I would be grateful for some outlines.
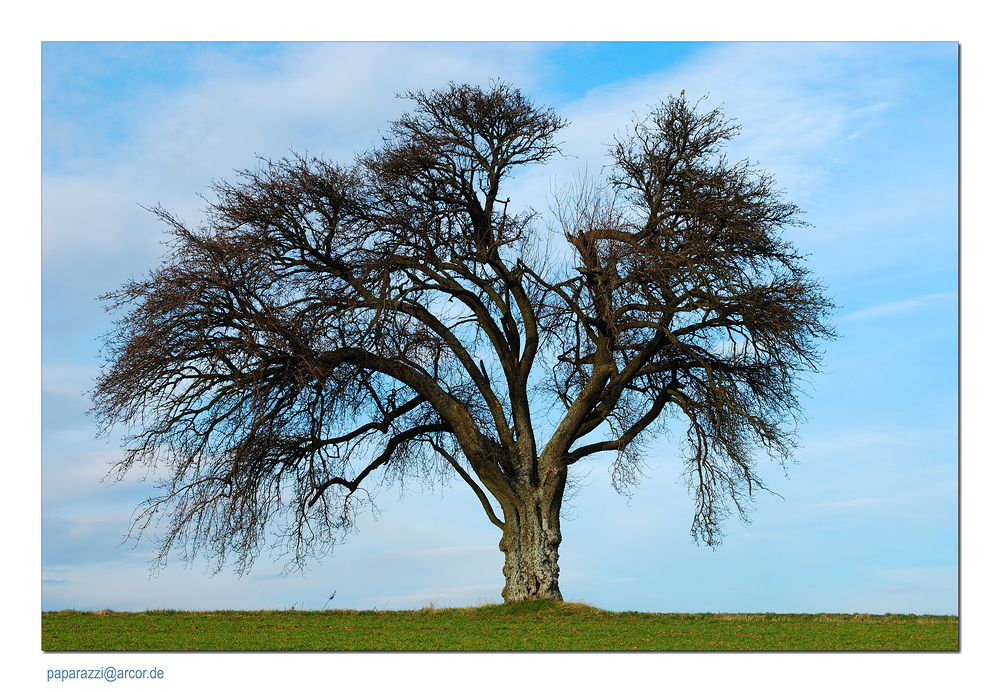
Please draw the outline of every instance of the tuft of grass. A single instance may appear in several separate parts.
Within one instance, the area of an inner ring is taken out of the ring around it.
[[[289,650],[339,650],[590,651],[811,650],[816,651],[959,650],[958,617],[946,616],[843,614],[670,614],[604,611],[585,604],[548,601],[536,601],[511,604],[492,604],[462,608],[439,608],[431,604],[415,611],[335,610],[307,611],[228,611],[196,612],[157,610],[141,612],[63,611],[42,613],[42,649],[47,651],[68,650],[219,650],[242,651]]]

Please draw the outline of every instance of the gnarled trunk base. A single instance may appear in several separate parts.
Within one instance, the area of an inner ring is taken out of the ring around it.
[[[517,508],[505,508],[505,530],[499,546],[505,555],[504,573],[506,582],[502,595],[506,603],[545,599],[563,601],[558,584],[558,550],[561,539],[559,519],[563,483],[559,482],[556,488],[539,488],[526,492]]]

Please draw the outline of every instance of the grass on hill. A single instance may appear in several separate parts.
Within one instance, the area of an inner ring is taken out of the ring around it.
[[[537,601],[517,604],[441,609],[430,607],[414,611],[237,611],[191,612],[165,610],[140,612],[64,611],[42,613],[42,649],[48,651],[83,650],[119,651],[214,650],[244,651],[289,650],[331,650],[630,651],[752,650],[763,651],[806,650],[817,651],[958,650],[958,618],[953,616],[810,614],[665,614],[633,612],[609,612],[580,604]]]

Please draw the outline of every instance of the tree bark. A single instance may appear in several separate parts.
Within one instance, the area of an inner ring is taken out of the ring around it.
[[[505,555],[504,573],[506,582],[502,595],[506,603],[545,599],[563,601],[558,584],[558,549],[561,542],[560,511],[566,477],[566,469],[548,471],[540,482],[523,482],[518,485],[518,498],[503,507],[505,528],[499,547]]]

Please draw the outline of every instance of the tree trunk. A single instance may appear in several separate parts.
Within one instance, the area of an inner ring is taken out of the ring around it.
[[[504,507],[505,530],[499,546],[505,557],[504,573],[506,582],[502,595],[506,603],[542,599],[563,600],[558,584],[558,550],[561,540],[561,534],[559,517],[566,476],[566,471],[548,471],[544,481],[536,485],[526,483],[521,485],[517,503]]]

